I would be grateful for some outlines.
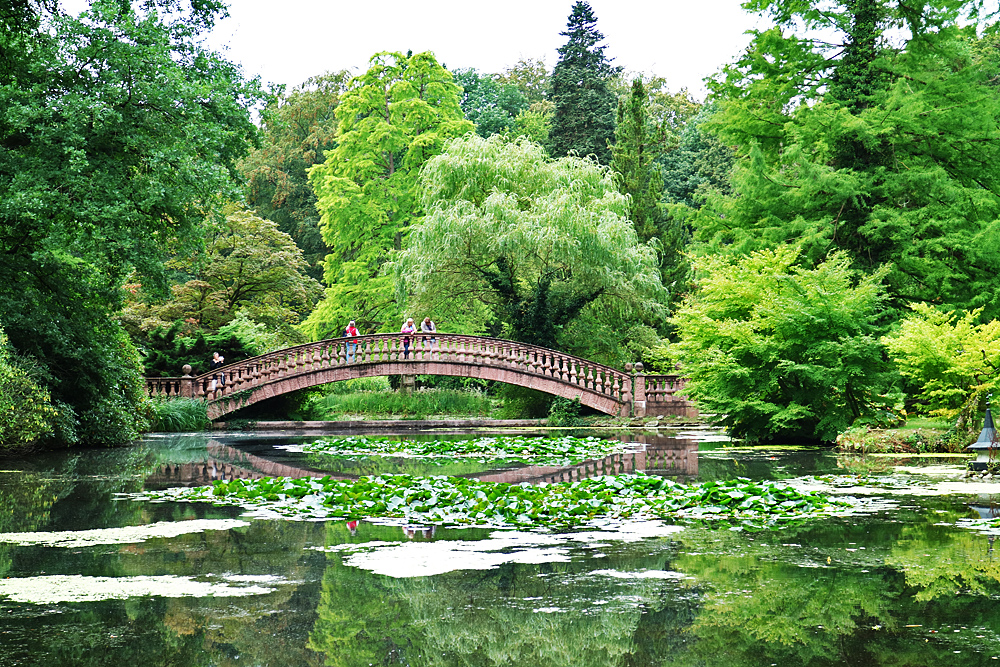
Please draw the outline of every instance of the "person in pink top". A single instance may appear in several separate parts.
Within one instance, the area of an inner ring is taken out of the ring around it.
[[[344,332],[344,336],[350,338],[347,342],[347,363],[353,363],[355,358],[355,353],[358,342],[356,338],[359,334],[358,330],[355,325],[355,321],[350,321]]]
[[[402,340],[404,348],[404,352],[403,359],[408,358],[408,355],[411,342],[411,336],[416,330],[413,318],[408,318],[400,330],[400,333],[405,334]]]

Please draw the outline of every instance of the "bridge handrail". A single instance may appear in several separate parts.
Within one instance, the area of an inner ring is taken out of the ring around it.
[[[621,401],[631,399],[630,374],[620,370],[552,349],[521,342],[489,337],[442,333],[406,335],[395,332],[334,338],[281,349],[234,363],[193,377],[177,378],[147,378],[147,386],[151,395],[180,395],[182,381],[194,382],[193,397],[213,399],[277,379],[321,369],[358,364],[393,362],[407,364],[415,362],[440,362],[495,366],[556,379]],[[211,390],[211,381],[225,376],[225,383]],[[351,362],[347,344],[356,340],[357,344]],[[411,339],[408,354],[404,349],[403,338]],[[425,339],[434,339],[434,346],[425,346]]]

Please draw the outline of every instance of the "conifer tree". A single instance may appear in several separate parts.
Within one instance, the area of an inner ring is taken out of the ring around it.
[[[573,150],[580,156],[595,155],[601,163],[608,164],[610,160],[609,142],[614,139],[615,123],[615,96],[608,84],[609,79],[619,73],[622,68],[612,66],[610,59],[604,55],[605,46],[599,44],[605,37],[596,28],[596,18],[588,2],[579,1],[574,4],[565,32],[560,33],[568,38],[566,44],[558,49],[560,58],[552,73],[550,99],[556,106],[546,147],[551,157],[563,157]]]

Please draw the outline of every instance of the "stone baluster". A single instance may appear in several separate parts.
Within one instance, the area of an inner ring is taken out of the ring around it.
[[[397,349],[396,342],[397,342],[394,338],[389,340],[389,348],[388,357],[389,361],[397,361]]]
[[[320,362],[321,368],[329,368],[331,363],[330,350],[330,345],[326,343],[323,347],[323,351]]]
[[[593,367],[588,367],[587,377],[586,382],[586,388],[592,390],[594,389],[594,382]]]
[[[544,361],[542,369],[543,375],[548,377],[552,377],[553,373],[552,356],[550,352],[543,353]]]
[[[595,389],[598,393],[603,394],[605,393],[604,383],[604,379],[606,376],[606,372],[600,370],[595,376]]]
[[[322,366],[322,358],[320,354],[320,349],[317,347],[313,348],[312,361],[312,370],[319,370]]]
[[[574,385],[578,385],[578,365],[575,361],[571,362],[571,366],[569,378],[570,383]]]

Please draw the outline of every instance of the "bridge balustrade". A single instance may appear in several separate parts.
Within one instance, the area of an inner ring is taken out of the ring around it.
[[[579,389],[588,394],[604,397],[618,406],[632,407],[634,375],[554,350],[508,340],[455,334],[411,335],[408,347],[401,334],[393,333],[331,339],[284,349],[235,363],[194,377],[172,378],[147,378],[147,388],[150,396],[187,397],[215,401],[284,380],[336,369],[357,369],[350,377],[383,374],[444,374],[500,380],[530,376]],[[638,376],[655,379],[652,392],[655,397],[675,393],[683,382],[675,376]],[[349,354],[348,343],[355,340],[357,345]],[[640,394],[642,380],[635,393]],[[647,384],[646,395],[651,395]]]

